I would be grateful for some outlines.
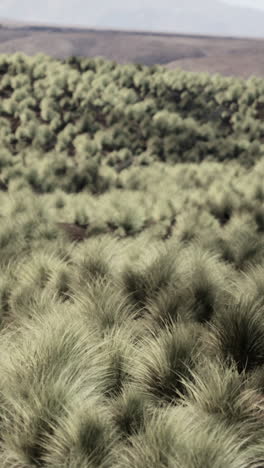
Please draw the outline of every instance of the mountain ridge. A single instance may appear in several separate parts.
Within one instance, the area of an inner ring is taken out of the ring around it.
[[[1,26],[0,31],[0,54],[10,54],[21,52],[31,56],[41,52],[54,58],[65,59],[70,56],[96,57],[100,56],[109,60],[114,60],[118,63],[137,63],[149,66],[158,64],[170,69],[181,68],[187,71],[217,73],[227,76],[237,76],[246,79],[253,75],[264,77],[264,68],[263,53],[264,39],[256,38],[240,38],[229,36],[223,36],[199,34],[176,33],[170,32],[130,30],[114,28],[101,28],[70,25],[64,26],[52,23],[38,22],[6,22],[0,19]]]

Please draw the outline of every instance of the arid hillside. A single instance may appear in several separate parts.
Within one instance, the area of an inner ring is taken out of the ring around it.
[[[42,25],[28,25],[24,23],[14,23],[3,20],[0,32],[0,53],[13,53],[20,51],[28,55],[34,55],[41,52],[56,58],[65,58],[73,55],[89,57],[101,56],[119,63],[138,63],[146,65],[161,64],[171,69],[179,67],[191,71],[205,71],[211,73],[220,73],[227,76],[232,75],[247,78],[252,75],[264,76],[264,39],[228,38],[197,35],[188,35],[157,33],[133,31],[125,31]]]

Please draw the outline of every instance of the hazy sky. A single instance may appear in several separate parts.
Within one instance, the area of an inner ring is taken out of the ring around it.
[[[0,17],[15,20],[20,20],[32,23],[36,22],[72,26],[76,25],[88,27],[110,27],[120,29],[132,29],[169,32],[199,33],[245,37],[264,37],[264,0],[134,0],[130,2],[123,0],[0,0]]]
[[[100,16],[113,8],[122,8],[123,11],[130,11],[131,7],[136,8],[147,7],[153,10],[157,8],[160,12],[164,6],[178,7],[188,9],[189,3],[193,7],[199,8],[200,4],[205,3],[205,0],[186,0],[182,1],[172,0],[133,0],[132,4],[123,0],[44,0],[0,0],[0,16],[12,19],[44,21],[64,22],[68,23],[72,17],[73,25],[82,10],[86,17],[89,11],[92,24]],[[264,11],[264,0],[211,0],[207,2],[211,9],[218,4],[228,4],[234,6],[248,7],[260,9]]]
[[[263,9],[264,11],[264,0],[225,0],[225,2],[230,4],[235,5],[246,7],[250,7],[254,8]]]

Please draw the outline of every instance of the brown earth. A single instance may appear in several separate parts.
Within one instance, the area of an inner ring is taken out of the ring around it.
[[[211,74],[216,73],[226,76],[230,76],[232,75],[247,79],[254,76],[264,77],[264,49],[263,52],[259,51],[256,53],[237,53],[237,55],[231,54],[233,53],[205,57],[193,60],[188,58],[172,62],[166,65],[166,68],[171,69],[181,68],[187,71],[203,72],[207,72]]]
[[[246,78],[253,75],[264,77],[264,39],[229,38],[195,35],[182,35],[145,32],[92,29],[43,25],[28,25],[21,23],[2,23],[0,30],[0,53],[13,53],[20,51],[28,55],[34,55],[40,52],[44,53],[55,58],[64,58],[74,55],[86,57],[94,57],[99,56],[121,63],[138,63],[146,65],[160,64],[169,69],[181,68],[185,70],[197,72],[220,73],[227,76],[231,75]]]

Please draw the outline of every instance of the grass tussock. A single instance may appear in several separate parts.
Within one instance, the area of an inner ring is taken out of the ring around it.
[[[6,269],[1,271],[1,313],[2,327],[0,333],[1,412],[0,457],[2,467],[30,466],[57,467],[168,466],[191,467],[201,466],[261,467],[263,440],[263,338],[262,257],[251,250],[242,269],[237,268],[234,255],[224,259],[216,241],[210,242],[209,229],[223,238],[233,253],[235,247],[231,234],[238,225],[234,218],[217,232],[216,224],[209,224],[188,243],[176,235],[165,242],[144,231],[135,238],[118,239],[112,234],[99,235],[78,244],[59,234],[55,240],[23,241],[30,255],[23,248],[18,258],[11,256]],[[241,232],[249,233],[247,217]]]
[[[260,104],[263,82],[253,79],[246,83],[216,77],[165,73],[158,67],[150,69],[106,63],[102,58],[69,60],[62,63],[41,56],[28,59],[18,54],[13,57],[0,56],[0,140],[0,466],[6,468],[262,468],[264,464],[264,269],[264,196],[263,123],[254,111]]]

